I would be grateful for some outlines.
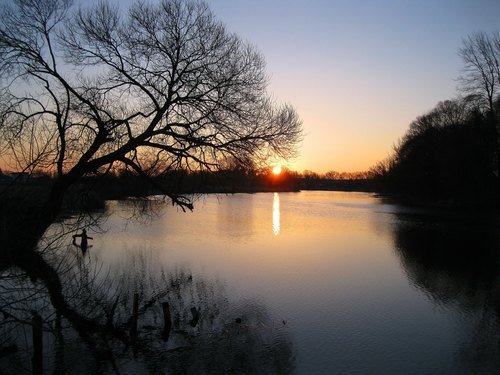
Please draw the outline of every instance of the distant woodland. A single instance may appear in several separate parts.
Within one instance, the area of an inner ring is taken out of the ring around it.
[[[371,178],[376,181],[378,186],[389,192],[427,200],[447,202],[452,205],[459,204],[486,205],[497,202],[500,194],[498,172],[498,114],[482,110],[475,104],[474,99],[466,98],[441,102],[432,110],[413,121],[405,135],[396,146],[392,155],[371,169]],[[499,104],[497,99],[495,106]]]
[[[250,155],[238,154],[235,149],[223,156],[216,165],[205,161],[195,168],[179,163],[166,169],[158,160],[147,170],[132,163],[105,165],[84,175],[70,189],[65,199],[68,208],[101,207],[106,199],[120,199],[128,197],[143,197],[154,194],[161,194],[176,198],[180,194],[256,192],[267,191],[296,191],[305,189],[370,191],[390,195],[406,202],[420,204],[435,204],[447,206],[498,206],[500,202],[500,113],[500,37],[498,32],[490,34],[478,32],[465,38],[458,54],[465,64],[459,79],[459,97],[440,102],[432,109],[414,120],[401,139],[397,141],[391,154],[366,171],[350,172],[329,171],[325,173],[310,171],[297,172],[285,169],[276,176],[270,167],[262,167],[255,163]],[[22,185],[29,189],[36,185],[40,193],[49,192],[54,182],[60,178],[57,171],[31,168],[22,173],[0,173],[0,186]],[[286,133],[287,129],[281,128],[279,134]]]
[[[461,97],[440,102],[433,109],[414,120],[410,125],[406,133],[395,147],[392,155],[371,169],[371,176],[384,190],[430,202],[442,202],[452,205],[485,206],[498,205],[500,196],[500,149],[499,145],[500,123],[499,109],[500,105],[500,36],[498,32],[487,34],[483,32],[477,32],[464,39],[458,54],[464,62],[463,75],[458,78]]]
[[[450,206],[487,206],[498,205],[500,201],[500,192],[498,172],[498,134],[500,119],[496,110],[500,105],[498,97],[493,103],[493,110],[481,106],[477,96],[469,96],[461,98],[448,100],[439,103],[427,113],[420,116],[411,123],[406,133],[396,145],[391,155],[368,170],[361,172],[342,172],[330,171],[322,174],[311,171],[297,172],[285,169],[278,175],[273,174],[271,168],[258,168],[250,162],[242,163],[235,158],[215,171],[196,171],[184,169],[172,170],[154,177],[143,178],[132,170],[126,168],[96,174],[84,178],[73,187],[67,199],[68,207],[101,207],[106,199],[121,199],[129,197],[139,197],[171,191],[177,194],[258,192],[267,191],[294,191],[312,189],[327,190],[370,191],[391,195],[412,203],[439,204]],[[0,173],[0,186],[21,185],[27,188],[36,186],[43,191],[49,191],[53,178],[49,173],[35,173],[9,175]]]
[[[243,163],[235,158],[215,171],[196,171],[184,169],[171,170],[160,175],[144,178],[128,168],[99,172],[84,178],[73,187],[67,199],[68,207],[101,207],[106,199],[120,199],[128,197],[139,197],[171,191],[176,194],[257,192],[268,191],[294,191],[310,189],[378,192],[394,196],[412,203],[439,204],[450,206],[491,206],[500,204],[500,190],[498,172],[498,138],[500,118],[497,109],[500,105],[500,98],[495,99],[492,109],[482,107],[477,95],[442,101],[428,112],[420,116],[411,123],[407,131],[395,146],[392,154],[386,159],[379,162],[367,171],[359,172],[342,172],[330,171],[322,174],[311,171],[296,172],[284,168],[279,175],[272,174],[272,168],[258,168],[250,162]],[[27,188],[35,186],[48,192],[53,180],[49,173],[35,173],[9,175],[0,172],[0,186],[21,185]],[[75,203],[75,197],[81,200]]]
[[[297,172],[285,169],[278,175],[273,174],[271,168],[258,168],[250,162],[242,163],[236,158],[214,171],[196,171],[184,169],[172,170],[157,176],[142,177],[132,170],[125,168],[99,173],[84,178],[70,190],[74,193],[67,196],[68,207],[101,207],[106,199],[120,199],[128,197],[140,197],[170,191],[176,194],[257,192],[268,191],[294,191],[310,189],[378,192],[397,197],[411,203],[438,204],[449,206],[498,206],[500,202],[500,192],[498,172],[498,135],[500,119],[496,110],[500,105],[498,97],[493,103],[493,109],[481,106],[477,95],[442,101],[428,112],[420,116],[411,123],[406,133],[395,146],[392,154],[386,159],[378,163],[367,171],[353,173],[330,171],[322,174],[311,171]],[[9,175],[0,173],[0,185],[7,186],[13,184],[27,188],[36,186],[43,191],[49,191],[53,179],[49,173],[36,173]]]

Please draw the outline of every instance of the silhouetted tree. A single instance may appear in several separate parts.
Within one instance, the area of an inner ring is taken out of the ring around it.
[[[64,283],[57,269],[49,263],[38,245],[41,238],[60,213],[69,191],[86,176],[104,173],[123,166],[146,178],[174,170],[216,169],[226,157],[257,160],[276,154],[284,158],[292,155],[301,133],[301,122],[291,105],[277,105],[266,93],[267,81],[263,56],[216,20],[204,2],[164,0],[158,3],[135,2],[126,12],[104,0],[89,8],[73,9],[71,0],[17,0],[0,4],[0,158],[15,170],[29,173],[38,170],[54,173],[53,183],[41,186],[14,187],[0,193],[0,271],[18,270],[46,291],[51,305],[81,337],[107,335],[127,341],[120,329],[112,324],[105,324],[79,312],[64,293]],[[184,208],[192,208],[192,202],[172,188],[159,187],[175,203]]]
[[[494,196],[498,197],[498,179],[500,174],[499,121],[498,109],[500,102],[500,35],[497,31],[489,35],[483,32],[477,32],[464,39],[458,55],[464,60],[464,73],[459,79],[465,97],[438,103],[435,108],[413,121],[405,135],[395,147],[394,154],[385,162],[371,169],[371,176],[394,191],[426,196],[432,199],[476,199],[484,204]]]
[[[326,179],[335,180],[339,179],[340,173],[336,171],[329,171],[325,173],[324,176]]]
[[[386,184],[395,161],[394,159],[394,155],[391,155],[386,158],[378,162],[370,168],[368,172],[369,178],[383,184]],[[382,188],[385,186],[378,186]]]
[[[495,151],[487,136],[489,125],[486,115],[467,98],[445,101],[440,103],[432,110],[421,116],[411,123],[409,129],[395,149],[395,154],[387,163],[376,168],[374,173],[394,190],[401,192],[426,196],[433,199],[460,199],[480,193],[481,199],[486,199],[493,194],[494,186],[494,167],[490,161]]]
[[[21,170],[30,171],[36,168],[56,171],[55,183],[44,206],[45,224],[39,227],[42,233],[59,212],[65,192],[84,175],[104,172],[118,163],[126,165],[140,175],[146,176],[174,168],[200,169],[217,167],[221,159],[229,155],[238,158],[264,157],[272,153],[285,157],[290,156],[301,133],[301,125],[295,110],[289,105],[276,105],[266,94],[266,77],[263,57],[254,48],[226,30],[214,17],[204,2],[166,0],[156,3],[135,2],[126,14],[105,0],[89,8],[72,9],[70,0],[17,0],[11,4],[3,4],[0,19],[0,77],[4,85],[0,118],[3,157]],[[190,208],[192,202],[172,191],[165,191],[175,204]]]
[[[497,116],[496,100],[498,96],[500,87],[500,35],[497,31],[489,35],[484,32],[480,31],[469,36],[463,40],[463,45],[459,50],[459,55],[465,64],[464,69],[464,75],[459,78],[462,90],[466,93],[477,97],[479,101],[487,110],[491,128],[490,130],[495,152],[495,164],[497,176],[500,176],[500,158],[499,135]]]

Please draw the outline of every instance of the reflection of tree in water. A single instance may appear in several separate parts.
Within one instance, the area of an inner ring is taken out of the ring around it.
[[[451,215],[447,217],[409,216],[398,214],[395,236],[396,249],[410,281],[436,303],[458,309],[463,323],[471,325],[471,331],[457,353],[457,369],[466,373],[495,373],[500,367],[500,238],[498,234],[498,218],[490,217],[473,217],[473,221]]]
[[[64,299],[78,317],[67,318],[51,303],[52,296],[46,291],[44,282],[32,280],[28,274],[13,268],[3,271],[0,281],[0,304],[3,315],[0,325],[0,348],[7,349],[0,359],[0,367],[9,373],[31,373],[31,358],[33,354],[32,333],[32,319],[35,314],[41,316],[43,323],[43,350],[44,370],[59,373],[131,372],[136,373],[290,373],[294,366],[293,350],[287,335],[287,328],[284,323],[272,321],[263,306],[253,301],[237,304],[229,301],[222,283],[203,278],[181,269],[168,273],[157,268],[155,260],[145,255],[131,257],[118,272],[106,269],[92,257],[83,257],[78,252],[65,250],[66,255],[51,253],[44,257],[57,274],[63,287]],[[162,302],[168,302],[171,315],[172,328],[167,343],[161,339],[164,324]],[[136,341],[131,329],[134,294],[138,294],[138,327]],[[87,331],[76,327],[72,319],[82,319],[78,324],[88,327]]]

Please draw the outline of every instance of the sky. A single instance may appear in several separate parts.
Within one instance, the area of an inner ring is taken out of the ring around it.
[[[277,101],[292,103],[303,121],[304,137],[298,158],[288,162],[288,167],[295,170],[311,170],[321,173],[331,170],[340,171],[362,171],[387,157],[412,120],[430,110],[440,101],[458,96],[458,80],[463,65],[457,53],[464,37],[478,30],[489,32],[500,29],[500,0],[258,0],[208,0],[211,10],[229,29],[257,47],[265,57],[270,78],[269,91]]]
[[[457,52],[466,36],[480,30],[490,33],[500,29],[500,0],[206,0],[215,15],[228,29],[256,47],[265,57],[269,78],[269,92],[276,101],[289,103],[294,106],[303,122],[304,136],[296,159],[287,161],[285,166],[296,171],[310,170],[320,173],[330,171],[347,172],[364,171],[390,155],[395,145],[415,118],[429,111],[440,101],[458,96],[458,79],[463,65]],[[124,11],[133,0],[122,0],[118,2]],[[88,5],[98,0],[75,0],[79,4]]]

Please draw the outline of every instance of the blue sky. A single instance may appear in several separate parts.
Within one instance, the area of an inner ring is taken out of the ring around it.
[[[401,137],[412,120],[430,109],[441,100],[449,99],[457,95],[457,81],[462,65],[457,53],[463,37],[479,29],[488,32],[500,29],[500,1],[487,0],[471,1],[432,0],[335,1],[319,0],[267,1],[209,0],[212,10],[227,27],[258,47],[265,56],[270,77],[270,91],[278,100],[290,102],[296,107],[304,122],[305,137],[301,150],[301,156],[289,165],[295,170],[309,169],[321,172],[329,170],[350,171],[366,169],[390,153],[393,145]]]
[[[364,170],[389,155],[393,146],[404,133],[412,120],[434,107],[439,101],[453,98],[458,94],[456,78],[460,75],[462,64],[457,54],[463,38],[475,31],[482,30],[488,32],[500,29],[500,0],[246,0],[208,0],[211,10],[229,29],[256,46],[265,56],[270,80],[269,91],[279,101],[293,103],[303,121],[305,135],[299,158],[287,163],[291,169],[324,172],[329,170],[352,171]],[[124,0],[119,3],[124,7],[133,0]]]

